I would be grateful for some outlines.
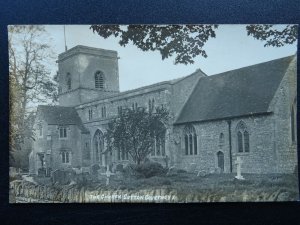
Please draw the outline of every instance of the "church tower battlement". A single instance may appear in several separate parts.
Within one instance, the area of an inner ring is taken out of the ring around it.
[[[59,94],[59,104],[62,106],[77,106],[84,103],[103,98],[112,94],[119,92],[119,82],[118,59],[118,53],[115,51],[89,47],[78,45],[65,52],[61,53],[58,57],[57,64],[58,62],[58,72]]]

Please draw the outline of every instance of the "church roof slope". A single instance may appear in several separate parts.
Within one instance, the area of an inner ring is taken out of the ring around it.
[[[270,102],[271,102],[288,67],[294,56],[290,56],[250,66],[226,72],[216,75],[209,76],[201,78],[183,108],[175,123],[176,124],[214,120],[262,113],[267,113]]]
[[[45,121],[50,125],[77,125],[79,128],[83,133],[87,133],[89,132],[84,126],[75,108],[71,107],[57,106],[39,105],[38,108],[38,112],[41,112]]]

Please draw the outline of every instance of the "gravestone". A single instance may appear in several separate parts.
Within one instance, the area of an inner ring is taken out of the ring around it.
[[[192,172],[192,173],[196,171],[196,165],[197,167],[196,163],[190,163],[189,167],[188,172]]]
[[[46,168],[42,167],[43,168],[39,168],[38,171],[38,176],[41,177],[46,177]]]
[[[98,171],[100,168],[101,167],[97,164],[95,164],[91,166],[91,170],[89,171],[91,171],[91,175],[96,176],[98,175]]]
[[[58,169],[52,172],[52,182],[54,183],[58,183],[63,185],[66,184],[71,183],[69,182],[73,179],[74,180],[75,173],[73,171],[69,170],[66,170]]]
[[[122,172],[124,168],[122,164],[117,164],[115,170],[117,172]]]
[[[172,174],[173,170],[174,172],[175,166],[170,166],[172,167],[169,167],[166,175],[168,175]]]
[[[237,156],[237,161],[236,159],[235,163],[237,166],[237,175],[234,177],[239,180],[243,180],[245,179],[241,174],[241,166],[243,162],[240,156]]]
[[[52,181],[53,183],[57,183],[61,184],[64,180],[65,178],[64,174],[62,170],[56,169],[58,170],[53,171],[52,174]]]
[[[107,169],[105,173],[101,173],[101,175],[105,175],[106,177],[106,186],[108,186],[110,182],[110,177],[111,175],[115,175],[115,173],[112,173],[109,168],[109,166],[107,166]]]
[[[87,173],[90,174],[91,172],[90,171],[90,167],[82,167],[81,170],[82,168],[82,173],[86,173],[85,174]]]
[[[164,158],[165,164],[167,169],[168,167],[169,169],[169,162],[170,160],[167,154]]]
[[[199,177],[205,177],[208,173],[208,172],[204,170],[200,170],[199,172],[198,170],[197,177],[201,176]]]

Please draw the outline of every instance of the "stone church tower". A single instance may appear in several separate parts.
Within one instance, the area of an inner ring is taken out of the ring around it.
[[[90,102],[96,99],[102,99],[112,94],[119,92],[119,83],[118,60],[117,52],[115,51],[83,46],[77,46],[65,52],[60,54],[57,61],[59,72],[58,70],[59,96],[59,104],[62,106],[77,106],[84,103]]]

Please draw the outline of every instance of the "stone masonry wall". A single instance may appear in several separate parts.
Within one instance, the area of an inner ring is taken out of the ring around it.
[[[45,159],[46,167],[50,167],[54,170],[60,168],[64,168],[69,166],[74,167],[81,166],[82,162],[82,139],[81,130],[75,125],[67,125],[67,139],[60,139],[58,125],[48,125],[38,114],[36,122],[34,126],[35,130],[35,135],[36,139],[33,143],[33,151],[31,155],[30,166],[30,170],[37,175],[38,169],[42,167],[41,162],[37,154],[38,153],[45,153]],[[70,151],[70,163],[62,163],[61,150],[66,150]],[[43,135],[41,136],[38,135],[37,124],[41,122],[43,126]],[[51,136],[51,139],[47,139],[47,136]]]
[[[118,63],[117,52],[104,50],[78,46],[60,55],[58,60],[59,74],[59,87],[61,91],[59,98],[60,105],[69,106],[75,106],[108,95],[112,93],[119,92],[119,84]],[[97,71],[103,72],[104,76],[104,90],[95,89],[95,80],[94,76]],[[72,83],[72,89],[68,91],[66,75],[70,72]]]
[[[292,140],[291,127],[291,116],[292,106],[294,105],[295,109],[297,109],[296,101],[297,91],[296,66],[296,62],[297,58],[295,57],[291,63],[280,85],[270,106],[270,110],[274,111],[275,137],[276,142],[275,143],[277,162],[278,160],[278,171],[281,172],[288,173],[293,172],[297,163],[297,141],[293,142]],[[297,132],[297,129],[294,130]]]
[[[232,168],[234,173],[236,170],[236,166],[234,163],[239,155],[243,161],[242,168],[243,173],[277,173],[274,146],[274,121],[272,115],[267,115],[265,116],[247,117],[239,119],[235,119],[231,120],[231,132],[232,154]],[[224,172],[230,172],[229,134],[229,129],[227,121],[222,120],[217,121],[198,123],[193,124],[196,130],[197,135],[198,155],[185,155],[183,125],[177,127],[176,130],[177,134],[180,135],[180,143],[176,146],[177,156],[176,165],[183,169],[188,169],[194,167],[198,171],[214,172],[218,166],[217,153],[220,151],[224,153]],[[240,121],[244,122],[250,135],[250,153],[238,153],[237,146],[237,125]],[[224,143],[220,146],[220,134],[224,133]]]

